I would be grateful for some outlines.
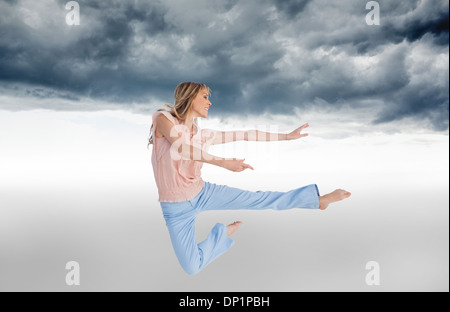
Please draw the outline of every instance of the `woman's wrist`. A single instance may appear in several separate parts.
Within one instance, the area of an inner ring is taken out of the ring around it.
[[[209,160],[208,163],[214,165],[221,167],[223,167],[223,160],[225,159],[221,158],[218,157],[214,156],[213,156],[212,159]]]

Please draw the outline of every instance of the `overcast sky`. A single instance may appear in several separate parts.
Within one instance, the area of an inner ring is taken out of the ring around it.
[[[212,88],[213,117],[248,116],[256,117],[264,112],[291,115],[296,108],[349,106],[351,114],[357,114],[360,109],[369,114],[371,123],[385,123],[410,117],[419,122],[419,127],[442,131],[448,130],[449,102],[449,30],[449,3],[445,0],[423,0],[379,1],[381,26],[366,25],[366,0],[327,1],[323,0],[271,1],[247,0],[169,1],[100,1],[96,0],[80,1],[80,26],[68,26],[64,20],[68,11],[63,0],[21,1],[0,1],[0,60],[1,108],[15,110],[43,107],[58,110],[95,110],[103,107],[124,108],[146,113],[167,103],[173,103],[173,90],[181,81],[201,81]]]

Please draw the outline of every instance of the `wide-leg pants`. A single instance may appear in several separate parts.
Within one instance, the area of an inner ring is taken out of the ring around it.
[[[204,185],[201,191],[193,199],[180,202],[160,202],[163,213],[175,253],[183,269],[189,274],[196,274],[231,247],[235,243],[227,234],[226,225],[219,223],[215,225],[205,240],[197,244],[197,240],[195,232],[195,218],[200,212],[210,210],[238,210],[242,209],[259,210],[267,209],[282,210],[296,208],[319,209],[319,191],[316,183],[285,192],[271,191],[250,191],[204,181]]]

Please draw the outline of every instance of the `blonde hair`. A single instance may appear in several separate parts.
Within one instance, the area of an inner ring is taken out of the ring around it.
[[[196,97],[201,90],[207,90],[208,94],[211,95],[211,92],[209,87],[202,83],[190,82],[182,82],[175,88],[174,95],[174,105],[172,106],[166,103],[163,107],[168,107],[171,115],[176,118],[180,121],[185,121],[188,113],[191,107],[193,99]],[[147,147],[154,142],[153,133],[153,123],[151,124]],[[198,127],[197,119],[198,118],[194,118],[194,125]],[[156,111],[168,111],[163,108]]]

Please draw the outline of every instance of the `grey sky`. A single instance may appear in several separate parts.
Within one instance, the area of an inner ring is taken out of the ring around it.
[[[322,107],[348,105],[354,110],[372,108],[374,123],[383,123],[414,116],[421,126],[443,131],[448,129],[449,105],[449,30],[449,2],[444,0],[378,1],[381,9],[381,26],[368,26],[365,21],[367,1],[359,0],[334,1],[316,0],[280,1],[235,0],[181,1],[78,1],[81,9],[81,26],[68,26],[65,22],[65,1],[0,1],[0,92],[11,97],[29,97],[37,99],[60,98],[78,103],[90,98],[91,109],[96,109],[96,100],[144,111],[148,102],[172,103],[174,86],[183,81],[202,81],[211,87],[215,114],[222,117],[243,113],[255,115],[265,112],[291,114],[294,108]],[[52,102],[51,109],[59,110],[63,108]],[[14,110],[23,108],[18,100]],[[0,107],[12,108],[0,102]]]

